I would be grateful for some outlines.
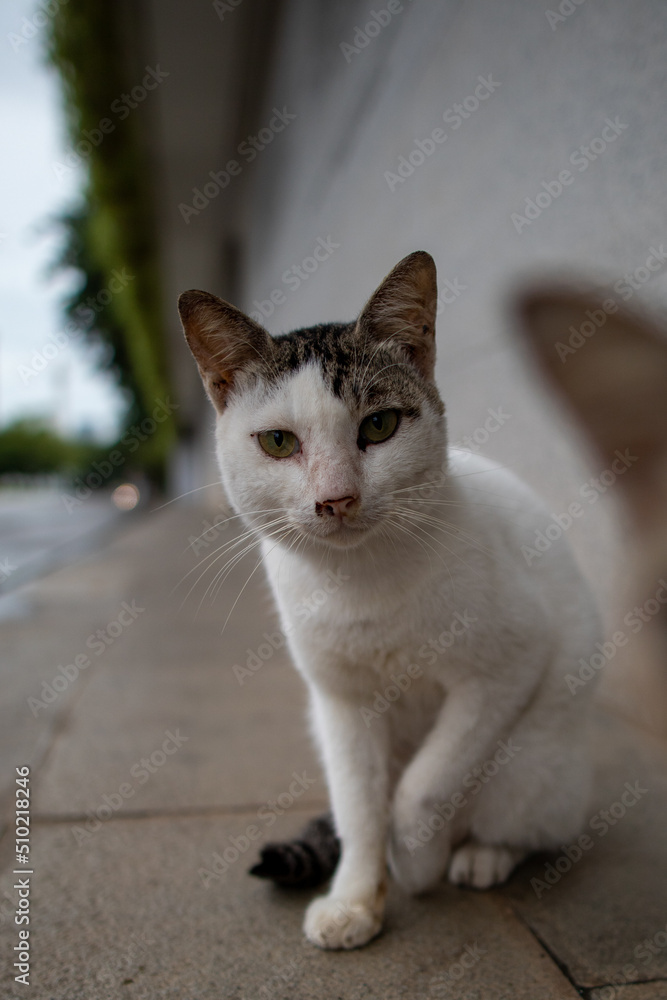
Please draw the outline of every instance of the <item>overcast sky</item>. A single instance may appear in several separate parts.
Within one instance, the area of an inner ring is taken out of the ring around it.
[[[123,402],[111,379],[95,370],[95,356],[91,349],[73,340],[57,351],[52,342],[65,328],[62,303],[68,291],[78,282],[75,273],[48,278],[48,264],[58,255],[59,235],[49,221],[75,203],[84,180],[82,173],[73,170],[58,178],[53,163],[61,161],[68,144],[58,75],[45,64],[43,52],[45,28],[35,26],[36,2],[1,0],[0,9],[0,129],[3,149],[0,159],[0,427],[21,416],[41,416],[53,421],[58,429],[71,433],[91,431],[101,438],[111,439],[117,430]],[[38,354],[47,361],[45,368],[33,375],[42,363]],[[25,43],[18,40],[33,34]]]

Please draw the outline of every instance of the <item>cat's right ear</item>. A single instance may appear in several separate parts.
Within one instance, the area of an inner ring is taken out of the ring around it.
[[[431,255],[424,251],[416,251],[401,260],[383,281],[364,307],[357,322],[357,330],[374,341],[390,341],[401,346],[409,359],[425,378],[432,380],[434,376],[435,360],[435,321],[437,305],[437,279],[435,263]]]
[[[221,414],[226,406],[227,397],[237,375],[242,369],[253,362],[267,357],[271,346],[271,336],[260,326],[232,305],[207,292],[191,290],[179,295],[178,308],[186,339],[197,364],[206,391],[216,410]]]

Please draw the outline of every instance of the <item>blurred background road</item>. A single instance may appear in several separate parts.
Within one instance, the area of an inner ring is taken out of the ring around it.
[[[93,497],[74,519],[62,501],[62,494],[52,489],[34,488],[29,490],[7,490],[0,493],[0,593],[6,593],[30,579],[43,575],[61,562],[71,561],[88,550],[96,547],[119,515],[108,496]]]

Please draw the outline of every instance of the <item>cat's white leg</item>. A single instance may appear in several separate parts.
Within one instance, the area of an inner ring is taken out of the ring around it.
[[[452,840],[459,840],[468,820],[470,804],[462,780],[486,754],[519,706],[513,705],[513,693],[493,688],[486,678],[483,683],[476,681],[464,682],[449,691],[437,720],[424,743],[401,777],[394,797],[389,859],[393,875],[406,891],[417,894],[433,888],[448,870]]]
[[[342,855],[328,895],[313,900],[307,910],[304,927],[305,934],[312,943],[327,949],[355,948],[365,944],[380,932],[383,920],[386,890],[386,844],[388,821],[388,733],[381,720],[372,727],[367,727],[362,719],[357,702],[343,700],[329,693],[320,696],[316,690],[312,695],[316,733],[321,745],[337,831],[342,843]]]

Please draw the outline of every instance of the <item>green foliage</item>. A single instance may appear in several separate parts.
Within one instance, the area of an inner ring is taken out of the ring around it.
[[[161,322],[156,228],[152,210],[150,174],[140,107],[121,120],[110,111],[112,103],[138,82],[128,72],[128,45],[124,44],[122,18],[132,8],[96,0],[80,0],[62,7],[51,21],[50,58],[61,74],[66,95],[72,146],[75,150],[85,131],[98,129],[101,119],[112,119],[114,126],[85,158],[89,179],[83,205],[61,219],[66,235],[65,246],[58,266],[78,268],[84,277],[80,288],[65,306],[69,317],[88,339],[108,345],[102,364],[113,371],[132,400],[127,418],[129,424],[150,414],[158,401],[169,394],[165,341]],[[166,459],[176,434],[172,417],[161,424],[142,454],[145,470],[155,481],[163,478]],[[85,303],[106,295],[115,272],[124,270],[132,279],[101,308],[92,313]]]
[[[26,475],[63,474],[73,477],[88,469],[101,450],[99,446],[86,442],[63,439],[38,420],[19,420],[0,431],[0,475],[17,473]]]

